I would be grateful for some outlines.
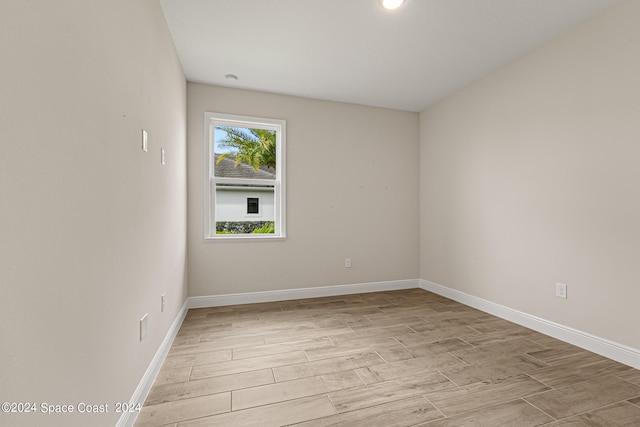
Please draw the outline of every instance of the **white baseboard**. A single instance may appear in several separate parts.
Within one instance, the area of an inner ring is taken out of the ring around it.
[[[602,338],[516,310],[431,282],[424,280],[419,280],[421,288],[504,319],[577,346],[640,370],[640,350]]]
[[[148,367],[132,396],[128,403],[140,404],[142,406],[157,376],[188,311],[188,298],[180,310]],[[123,412],[115,427],[132,427],[139,412]]]
[[[281,301],[300,299],[374,292],[415,288],[419,288],[419,280],[415,279],[343,285],[291,289],[245,293],[192,297],[188,298],[188,308],[201,308],[242,304]]]

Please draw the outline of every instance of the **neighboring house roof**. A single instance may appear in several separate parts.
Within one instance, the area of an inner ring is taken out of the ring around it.
[[[216,162],[214,166],[215,176],[222,177],[236,178],[267,179],[274,180],[276,176],[275,173],[275,169],[270,167],[261,166],[257,172],[252,166],[244,163],[239,163],[235,168],[235,158],[233,155],[222,159],[218,162],[220,155],[215,153],[215,160]]]

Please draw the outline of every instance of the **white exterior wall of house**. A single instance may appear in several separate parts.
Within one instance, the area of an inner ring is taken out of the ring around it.
[[[231,187],[227,189],[218,188],[216,192],[216,219],[218,222],[237,221],[274,221],[274,194],[272,189],[266,189],[262,190],[253,188],[249,189],[235,187]],[[259,214],[247,214],[247,198],[259,198]]]

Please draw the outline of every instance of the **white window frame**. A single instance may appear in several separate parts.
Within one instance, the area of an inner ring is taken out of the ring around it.
[[[204,117],[205,152],[205,186],[204,239],[212,241],[265,240],[282,240],[286,238],[285,204],[286,126],[286,121],[279,119],[263,118],[211,112],[205,112]],[[225,126],[272,130],[276,132],[276,176],[274,180],[251,179],[216,177],[214,172],[215,168],[214,151],[214,130],[215,126]],[[274,185],[274,218],[275,232],[271,234],[216,234],[215,202],[216,196],[216,187],[217,183],[244,185]]]

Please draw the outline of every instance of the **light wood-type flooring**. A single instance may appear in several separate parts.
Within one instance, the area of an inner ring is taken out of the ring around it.
[[[136,426],[334,426],[489,426],[640,426],[640,371],[421,289],[407,290],[190,310],[136,421]]]

